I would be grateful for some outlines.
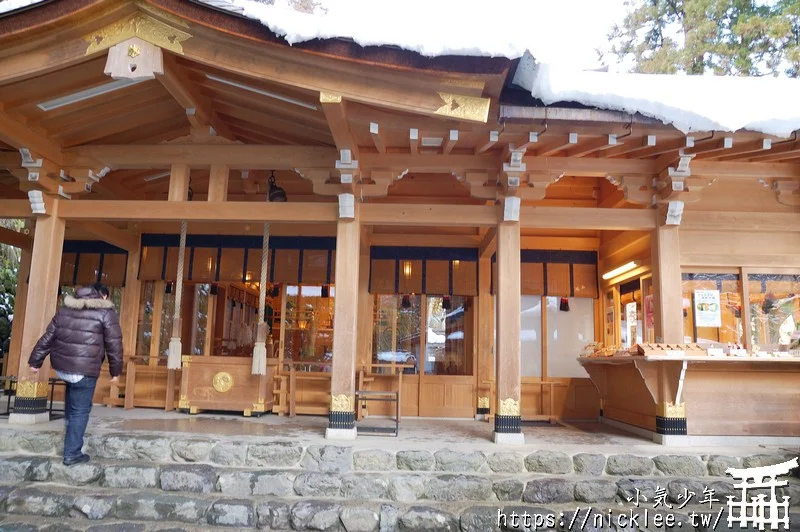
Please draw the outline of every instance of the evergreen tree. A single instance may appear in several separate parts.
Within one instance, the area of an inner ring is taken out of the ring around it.
[[[732,75],[751,76],[784,74],[796,78],[800,72],[800,2],[796,0],[780,0],[767,3],[754,0],[627,0],[628,12],[622,24],[614,26],[609,36],[611,54],[624,63],[633,62],[632,72],[671,74],[675,73]]]

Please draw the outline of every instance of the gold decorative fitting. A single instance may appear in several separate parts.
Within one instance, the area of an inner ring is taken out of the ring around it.
[[[265,405],[262,403],[254,403],[253,406],[252,411],[255,412],[264,412],[265,410]]]
[[[336,94],[320,91],[320,103],[342,103],[342,96]]]
[[[352,396],[349,396],[345,394],[338,395],[333,395],[331,398],[331,410],[335,412],[353,412],[354,408],[353,404],[354,404]]]
[[[658,416],[665,418],[686,418],[685,403],[681,403],[676,405],[671,402],[667,402],[659,404],[659,409]]]
[[[488,397],[479,397],[478,402],[478,408],[486,409],[490,408],[490,401]]]
[[[435,110],[435,114],[453,118],[477,122],[486,123],[488,118],[490,103],[490,99],[486,98],[467,96],[455,94],[439,92],[438,94],[444,103],[439,108]]]
[[[143,40],[158,47],[183,55],[182,43],[193,36],[189,33],[175,28],[145,13],[137,12],[92,33],[86,35],[82,38],[89,43],[85,55],[90,55],[109,48],[133,37],[138,37]]]
[[[128,48],[127,56],[131,58],[135,58],[140,55],[141,50],[140,50],[139,46],[135,45],[130,45]]]
[[[40,398],[49,396],[49,386],[47,382],[37,382],[29,380],[18,381],[16,385],[16,396],[22,398]]]
[[[520,416],[520,408],[519,401],[512,398],[506,398],[508,399],[501,400],[499,409],[498,414],[502,416]]]
[[[190,403],[189,405],[188,399],[186,395],[181,395],[179,399],[178,408],[181,409],[190,409]]]
[[[188,363],[192,361],[192,356],[188,355],[183,355],[181,358],[182,363]]]
[[[214,388],[217,392],[224,393],[229,391],[233,386],[233,377],[229,373],[225,372],[218,372],[213,378],[212,384]]]

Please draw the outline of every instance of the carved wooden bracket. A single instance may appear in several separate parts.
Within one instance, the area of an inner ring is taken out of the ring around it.
[[[156,74],[160,75],[164,73],[162,49],[137,37],[132,37],[120,43],[116,44],[109,49],[104,73],[115,79],[129,79],[134,80],[155,79]]]
[[[633,203],[645,205],[652,205],[654,201],[654,197],[655,191],[653,187],[653,176],[635,175],[633,176],[625,176],[621,177],[607,176],[607,180],[623,192],[624,197],[626,201]]]

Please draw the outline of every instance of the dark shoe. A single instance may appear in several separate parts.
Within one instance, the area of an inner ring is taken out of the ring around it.
[[[65,459],[63,461],[64,466],[69,466],[81,463],[87,463],[90,459],[89,455],[85,454],[81,454],[81,455],[75,458]]]

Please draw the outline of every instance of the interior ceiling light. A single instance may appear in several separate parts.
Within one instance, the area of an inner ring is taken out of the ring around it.
[[[49,111],[73,104],[82,101],[140,83],[145,80],[141,79],[137,80],[125,79],[121,79],[100,85],[41,103],[37,105],[42,111]]]
[[[318,110],[317,106],[300,100],[268,91],[249,86],[241,83],[226,79],[210,74],[206,74],[207,79],[245,90],[269,97],[275,99],[309,109],[314,110]]]
[[[632,270],[639,266],[639,263],[636,261],[631,261],[623,265],[604,274],[602,277],[603,280],[607,280],[618,276],[622,274]]]

